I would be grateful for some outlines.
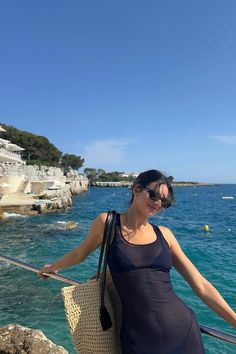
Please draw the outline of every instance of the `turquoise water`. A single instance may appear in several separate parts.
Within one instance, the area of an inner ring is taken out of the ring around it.
[[[236,298],[235,294],[236,282],[236,185],[223,185],[204,187],[185,187],[176,189],[176,205],[163,213],[154,217],[153,222],[170,227],[175,234],[185,252],[197,267],[218,289],[231,306],[236,310]],[[101,212],[114,208],[118,211],[122,211],[126,209],[130,195],[130,188],[91,188],[89,192],[73,198],[73,207],[62,213],[42,215],[35,217],[12,217],[0,222],[1,254],[16,258],[40,267],[46,263],[50,263],[70,250],[81,242],[85,236],[92,219]],[[37,278],[36,274],[29,271],[0,262],[0,326],[10,323],[16,323],[25,326],[42,330],[47,337],[56,343],[65,347],[71,354],[75,354],[66,321],[60,291],[64,284],[52,279],[45,281]],[[223,330],[236,335],[236,331],[211,311],[195,296],[190,288],[173,269],[172,276],[175,289],[178,294],[195,312],[200,323]],[[65,275],[84,281],[96,271],[98,250],[83,263],[61,273]],[[231,354],[236,353],[236,346],[222,342],[207,336],[203,336],[207,354]],[[78,227],[73,230],[65,230],[62,223],[70,220],[78,222]],[[209,224],[210,231],[207,233],[202,230],[204,224]],[[223,200],[222,196],[234,196],[234,200]]]

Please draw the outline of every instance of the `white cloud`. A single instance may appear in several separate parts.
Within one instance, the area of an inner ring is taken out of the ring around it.
[[[109,139],[111,140],[98,140],[92,141],[86,146],[84,146],[84,150],[82,154],[85,160],[86,166],[98,168],[106,168],[109,166],[113,167],[123,164],[127,164],[126,147],[132,143],[132,140],[118,139],[113,139],[115,140]]]
[[[236,144],[236,135],[211,135],[210,137],[211,139],[216,141],[217,142],[225,144]]]

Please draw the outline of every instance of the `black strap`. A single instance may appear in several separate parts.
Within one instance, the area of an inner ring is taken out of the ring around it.
[[[109,251],[110,246],[113,239],[115,230],[116,213],[114,210],[108,212],[105,224],[103,237],[100,254],[98,266],[97,277],[97,281],[100,277],[101,270],[102,264],[102,259],[103,261],[103,273],[101,279],[101,295],[100,316],[100,320],[102,327],[104,331],[110,328],[112,325],[111,319],[109,314],[105,306],[104,299],[105,301],[105,294],[106,276],[107,266]]]
[[[102,242],[100,252],[98,265],[96,279],[97,281],[100,277],[100,276],[102,264],[104,253],[105,247],[107,240],[107,236],[110,231],[111,222],[112,216],[112,211],[108,211],[105,223],[104,229]]]

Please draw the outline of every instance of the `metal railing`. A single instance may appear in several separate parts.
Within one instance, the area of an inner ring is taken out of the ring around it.
[[[227,342],[232,344],[236,344],[236,336],[224,332],[207,326],[203,325],[200,324],[200,328],[202,333]],[[37,273],[41,269],[33,265],[20,261],[16,259],[5,256],[4,256],[0,254],[0,261],[3,261],[20,267],[34,272]],[[48,276],[49,277],[69,284],[74,285],[81,283],[81,282],[72,279],[58,274],[46,273],[44,274]]]
[[[0,254],[0,261],[4,261],[10,264],[12,264],[28,270],[32,271],[36,273],[41,269],[33,265],[20,261],[16,259],[5,256],[4,256]],[[64,282],[73,285],[79,284],[80,282],[64,276],[58,274],[46,273],[44,274],[48,276],[48,277]]]

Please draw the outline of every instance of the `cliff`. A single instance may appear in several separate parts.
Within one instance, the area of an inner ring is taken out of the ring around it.
[[[63,209],[72,205],[72,195],[78,194],[88,190],[88,180],[85,176],[81,175],[77,172],[72,170],[65,176],[60,168],[40,166],[30,165],[31,166],[1,163],[0,164],[0,209],[4,212],[11,212],[23,214],[35,214]]]

